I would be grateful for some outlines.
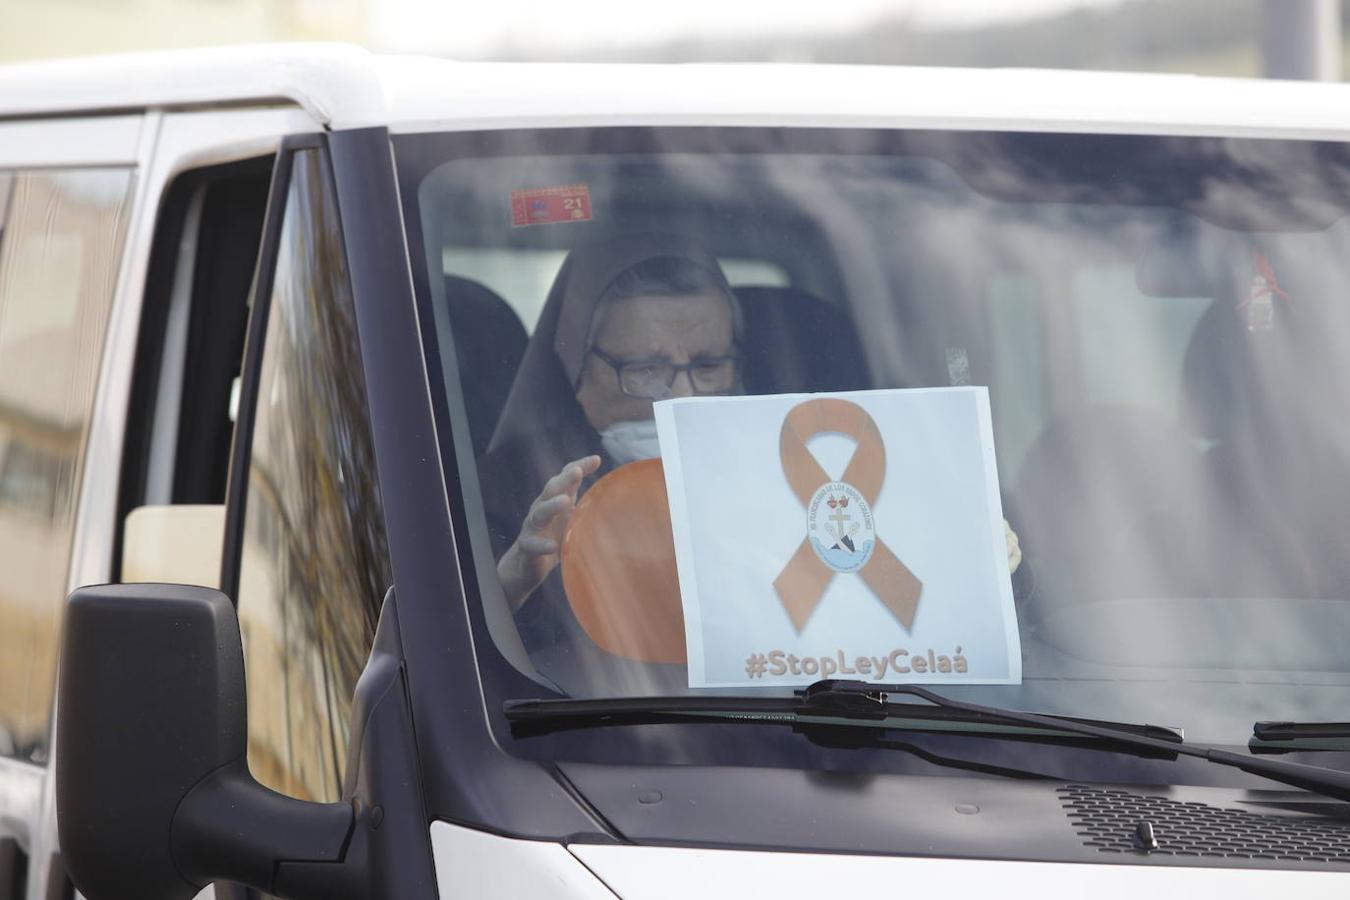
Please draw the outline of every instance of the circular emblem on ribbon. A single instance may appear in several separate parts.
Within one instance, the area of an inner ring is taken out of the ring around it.
[[[807,506],[807,537],[820,560],[837,573],[855,573],[870,560],[875,542],[875,530],[869,505],[858,490],[846,482],[830,482],[817,489]]]
[[[774,582],[774,587],[797,632],[802,631],[826,589],[836,574],[857,575],[907,630],[911,628],[922,589],[922,583],[879,537],[873,509],[885,478],[885,447],[875,422],[862,407],[844,399],[827,397],[808,400],[790,409],[780,431],[780,454],[784,475],[806,513],[806,536]],[[832,480],[806,446],[808,441],[819,433],[842,433],[858,443],[841,478]]]

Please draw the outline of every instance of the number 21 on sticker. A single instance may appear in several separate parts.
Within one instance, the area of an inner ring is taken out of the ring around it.
[[[513,227],[587,221],[592,218],[591,206],[588,186],[584,184],[571,185],[520,190],[512,191],[510,197]]]

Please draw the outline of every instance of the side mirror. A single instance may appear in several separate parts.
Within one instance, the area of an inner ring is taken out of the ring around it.
[[[285,797],[257,784],[247,769],[244,664],[237,617],[229,600],[217,590],[180,585],[132,584],[85,588],[72,593],[66,613],[61,660],[56,753],[58,825],[62,851],[78,889],[88,898],[190,898],[212,880],[234,881],[272,893],[279,862],[341,863],[355,820],[352,803],[314,804]]]

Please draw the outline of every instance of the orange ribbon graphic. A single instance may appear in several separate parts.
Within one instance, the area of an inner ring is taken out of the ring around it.
[[[819,433],[843,433],[858,442],[840,481],[856,489],[869,506],[875,502],[885,477],[886,450],[876,423],[860,406],[839,398],[816,398],[796,405],[786,415],[780,434],[780,453],[783,470],[793,491],[804,507],[808,507],[821,488],[834,482],[807,448],[807,441]],[[797,631],[801,631],[815,610],[825,590],[837,572],[822,560],[807,536],[775,580],[774,587]],[[877,536],[869,559],[855,572],[908,631],[912,625],[922,588],[922,583]]]

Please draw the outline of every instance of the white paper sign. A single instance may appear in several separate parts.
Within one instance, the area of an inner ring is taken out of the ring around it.
[[[1021,681],[1020,641],[1013,602],[987,392],[983,386],[823,394],[675,399],[655,404],[677,556],[691,687],[795,685],[830,677],[886,682],[1015,684]]]

